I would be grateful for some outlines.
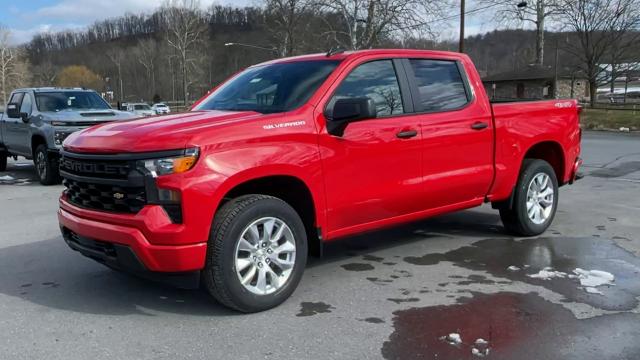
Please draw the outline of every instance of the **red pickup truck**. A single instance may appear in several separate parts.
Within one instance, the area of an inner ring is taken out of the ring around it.
[[[308,255],[320,252],[323,243],[340,237],[489,203],[498,210],[507,231],[528,237],[544,232],[554,218],[558,201],[558,187],[573,182],[580,164],[579,108],[573,99],[491,104],[477,72],[468,55],[447,52],[406,50],[369,50],[344,53],[311,55],[281,59],[252,66],[232,77],[194,105],[191,112],[99,125],[71,135],[64,143],[60,165],[66,188],[60,198],[58,216],[64,239],[71,248],[109,266],[188,287],[202,283],[219,303],[247,313],[272,308],[290,296],[300,281]]]

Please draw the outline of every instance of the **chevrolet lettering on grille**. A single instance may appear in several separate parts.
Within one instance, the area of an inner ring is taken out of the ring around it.
[[[62,169],[77,173],[103,174],[112,175],[127,175],[128,171],[127,166],[116,165],[114,164],[94,163],[81,161],[77,161],[72,159],[64,158],[61,162]]]

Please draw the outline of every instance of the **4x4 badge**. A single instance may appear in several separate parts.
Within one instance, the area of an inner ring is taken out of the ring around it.
[[[116,192],[118,193],[114,193],[113,196],[114,198],[119,200],[124,198],[125,196],[124,194],[120,193]]]

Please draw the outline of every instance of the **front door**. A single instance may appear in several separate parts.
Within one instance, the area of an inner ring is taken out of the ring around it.
[[[4,121],[4,138],[5,146],[9,149],[11,153],[18,154],[25,156],[31,157],[30,141],[29,134],[29,123],[23,121],[21,117],[10,117],[5,112]],[[20,113],[24,113],[31,114],[32,101],[31,97],[28,93],[16,92],[12,96],[8,104],[14,104],[20,109]]]
[[[375,60],[351,66],[350,71],[337,88],[328,103],[329,108],[336,99],[366,97],[373,98],[377,109],[377,118],[351,123],[346,127],[342,136],[333,136],[321,130],[319,143],[323,164],[326,191],[328,232],[348,233],[350,228],[418,211],[422,208],[420,197],[422,190],[422,149],[420,125],[417,117],[407,115],[408,97],[402,91],[406,83],[398,82],[399,62],[390,60]]]

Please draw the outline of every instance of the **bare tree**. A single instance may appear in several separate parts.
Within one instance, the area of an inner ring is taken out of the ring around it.
[[[2,95],[3,104],[6,104],[8,95],[15,87],[24,86],[27,81],[28,73],[28,64],[23,60],[19,50],[10,44],[11,32],[7,29],[0,26],[0,91]]]
[[[311,0],[265,0],[266,6],[266,14],[267,26],[274,34],[279,41],[277,46],[279,53],[283,56],[290,56],[294,54],[297,48],[299,36],[304,30],[300,28],[304,25],[304,16],[314,9],[315,5]]]
[[[429,20],[436,15],[441,14],[447,2],[434,0],[319,0],[323,10],[340,15],[342,22],[337,29],[330,21],[325,22],[330,29],[327,33],[333,35],[336,42],[346,48],[355,50],[374,47],[386,38],[391,38],[399,34],[407,35],[421,30],[431,32]],[[341,38],[346,38],[346,42],[342,42]]]
[[[51,86],[55,82],[58,70],[58,69],[50,60],[46,60],[41,63],[37,65],[32,67],[33,81],[35,86]]]
[[[189,100],[189,86],[191,83],[190,75],[196,64],[196,60],[193,56],[194,50],[203,39],[207,28],[200,10],[200,4],[198,0],[172,0],[164,4],[163,13],[166,26],[166,35],[168,44],[176,50],[182,78],[182,86],[184,103],[187,104]]]
[[[139,63],[145,68],[146,76],[146,81],[148,82],[149,98],[152,98],[156,92],[155,68],[158,52],[157,43],[151,39],[144,39],[139,41],[134,51],[134,53]]]
[[[123,62],[125,57],[124,52],[121,48],[113,48],[106,52],[107,56],[116,67],[118,75],[119,89],[119,98],[121,102],[124,100],[124,92],[122,72],[122,68]]]
[[[498,23],[509,24],[515,22],[523,24],[528,23],[534,25],[536,30],[535,59],[535,64],[543,66],[544,60],[545,31],[546,21],[558,15],[559,11],[558,6],[559,0],[529,0],[525,2],[520,2],[512,0],[482,0],[481,3],[487,4],[491,7],[496,9],[494,18]]]
[[[561,0],[560,11],[567,30],[574,32],[577,39],[567,45],[567,50],[576,56],[579,61],[579,67],[587,76],[589,83],[590,102],[593,107],[597,99],[597,88],[602,82],[605,69],[603,65],[609,62],[613,54],[621,49],[630,49],[636,47],[640,38],[638,30],[640,26],[640,0]]]

